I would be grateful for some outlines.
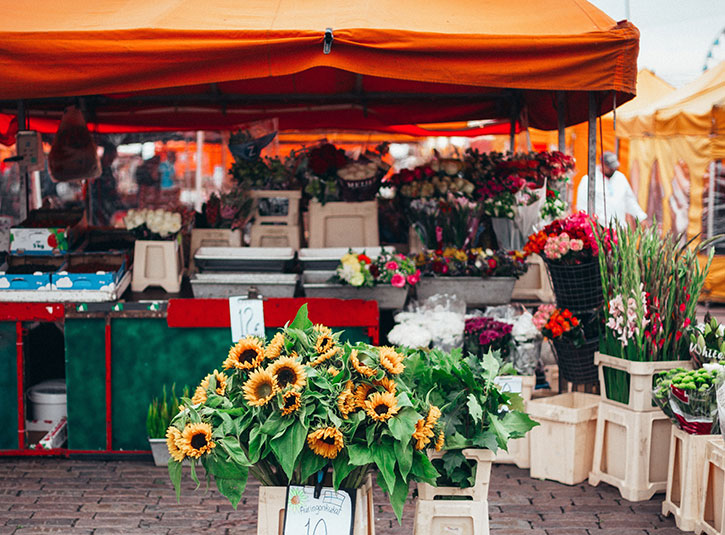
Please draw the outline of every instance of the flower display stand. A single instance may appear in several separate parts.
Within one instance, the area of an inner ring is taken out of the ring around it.
[[[667,480],[666,497],[662,504],[662,515],[672,514],[679,529],[685,531],[694,531],[700,514],[699,509],[704,501],[705,488],[701,485],[705,460],[706,448],[711,439],[716,438],[716,435],[693,435],[674,427],[671,436]]]
[[[508,444],[508,451],[497,450],[494,462],[505,464],[514,464],[518,467],[524,469],[530,468],[530,432],[523,437],[518,439],[510,440]],[[510,376],[514,378],[520,378],[522,382],[522,386],[520,394],[524,402],[525,410],[532,397],[533,391],[536,384],[536,375],[529,376]]]
[[[327,282],[334,275],[334,271],[320,270],[322,271],[306,271],[302,274],[305,297],[322,297],[344,299],[360,299],[378,301],[378,309],[402,309],[406,302],[408,294],[408,287],[398,288],[388,284],[371,287],[359,287]]]
[[[571,485],[577,484],[587,479],[592,466],[596,424],[600,396],[577,392],[571,392],[550,397],[531,400],[526,406],[530,417],[541,424],[530,431],[530,473],[532,478],[547,479]]]
[[[515,300],[536,300],[545,303],[549,303],[554,302],[554,295],[551,283],[543,260],[539,255],[533,254],[527,258],[528,269],[526,273],[519,277],[514,286],[512,297]]]
[[[196,267],[194,263],[194,255],[200,247],[242,247],[242,237],[241,230],[221,229],[201,229],[193,228],[191,235],[191,240],[189,260],[189,272],[192,273],[196,272]]]
[[[181,248],[178,240],[156,241],[137,240],[135,243],[133,275],[131,285],[132,291],[141,292],[151,286],[159,286],[169,293],[176,293],[180,291],[181,281],[183,276],[184,264]]]
[[[257,535],[283,535],[285,515],[285,505],[287,494],[287,487],[281,487],[259,486]],[[353,535],[375,535],[375,529],[373,499],[373,484],[369,474],[361,487],[357,490],[353,523]]]
[[[647,411],[660,411],[652,400],[653,377],[656,373],[680,367],[687,369],[692,369],[692,361],[632,361],[596,352],[593,360],[599,367],[599,375],[600,391],[607,402],[622,408],[640,412]],[[626,400],[615,400],[607,387],[605,368],[619,370],[627,375],[629,384],[629,392]]]
[[[298,251],[302,245],[302,233],[300,225],[288,226],[284,226],[257,224],[256,223],[251,226],[250,233],[250,247],[288,247]]]
[[[461,452],[468,459],[477,461],[476,478],[474,486],[469,488],[445,487],[436,487],[423,483],[418,483],[418,498],[416,505],[414,531],[414,535],[436,535],[448,533],[455,533],[459,535],[489,535],[488,508],[488,495],[491,467],[495,454],[489,450],[481,449],[465,449]],[[429,454],[432,458],[441,457],[442,451]],[[436,497],[444,497],[448,499],[437,500]]]
[[[700,483],[703,490],[702,501],[699,509],[698,520],[694,531],[699,534],[705,533],[709,535],[725,535],[725,444],[722,438],[716,438],[708,441],[705,451],[705,457],[703,469],[703,478]]]
[[[516,279],[512,277],[423,277],[416,286],[417,300],[422,301],[436,294],[444,294],[455,295],[464,299],[468,308],[483,307],[489,305],[498,305],[510,303],[513,290]]]
[[[331,202],[323,205],[314,200],[309,203],[309,248],[334,247],[379,246],[378,221],[378,209],[376,200],[361,202]]]
[[[602,400],[599,405],[592,471],[589,476],[589,485],[597,486],[601,481],[618,488],[623,499],[634,502],[650,499],[656,492],[665,492],[667,485],[667,469],[670,445],[670,435],[673,427],[667,416],[660,411],[651,411],[639,412],[613,404],[606,400]]]
[[[299,250],[302,245],[302,228],[300,222],[300,202],[302,194],[300,190],[252,190],[250,194],[254,201],[254,222],[250,230],[251,247],[290,247],[295,250]]]
[[[585,264],[573,265],[562,265],[547,260],[545,261],[558,307],[568,309],[573,312],[592,310],[600,306],[603,300],[603,296],[601,282],[600,269],[598,261],[593,261]]]

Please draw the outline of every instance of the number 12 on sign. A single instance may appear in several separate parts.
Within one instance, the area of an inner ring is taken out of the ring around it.
[[[229,299],[232,342],[235,343],[242,338],[249,336],[265,337],[265,328],[263,308],[263,301],[260,299],[250,299],[243,297],[230,297]]]

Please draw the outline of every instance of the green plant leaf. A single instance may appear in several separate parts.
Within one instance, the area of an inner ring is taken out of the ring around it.
[[[357,467],[350,462],[346,449],[343,449],[332,462],[333,470],[333,485],[336,491],[340,489],[341,482]]]
[[[262,450],[266,441],[267,435],[262,434],[259,427],[252,427],[249,437],[249,442],[248,455],[249,459],[252,464],[256,463],[260,458]]]
[[[494,452],[498,449],[498,443],[496,439],[496,435],[492,432],[488,430],[484,430],[473,437],[472,441],[472,445],[479,448],[488,449]]]
[[[393,437],[398,441],[408,442],[415,430],[415,424],[422,418],[420,414],[410,407],[406,407],[395,416],[388,421],[388,426]]]
[[[305,302],[299,309],[293,321],[288,328],[291,329],[298,329],[303,330],[311,328],[313,324],[308,317],[308,312],[307,305]]]
[[[394,448],[395,454],[398,464],[398,468],[403,478],[407,480],[408,475],[411,469],[413,461],[413,449],[411,440],[404,441],[400,440],[396,440],[394,443]]]
[[[227,497],[235,510],[236,510],[239,502],[242,496],[246,486],[247,479],[229,479],[215,476],[214,478],[220,493]]]
[[[299,456],[305,444],[307,433],[306,429],[299,420],[294,420],[294,424],[288,428],[286,433],[270,441],[270,446],[276,458],[290,481]]]
[[[444,470],[448,473],[453,472],[457,468],[461,467],[466,461],[466,459],[461,450],[447,450],[444,454],[442,458],[443,466]]]
[[[229,436],[217,441],[223,450],[228,454],[231,461],[240,466],[250,466],[252,465],[246,455],[238,440],[234,436]]]
[[[180,485],[182,474],[182,462],[177,461],[170,459],[168,463],[168,469],[169,477],[174,487],[176,493],[177,503],[180,499]]]
[[[371,450],[361,445],[355,444],[351,444],[346,447],[349,460],[350,463],[355,466],[365,466],[374,462],[373,456]]]
[[[403,509],[409,493],[409,484],[402,478],[398,477],[395,481],[395,485],[393,490],[390,494],[390,502],[399,524],[401,524]]]
[[[435,485],[435,481],[440,476],[438,472],[424,453],[420,451],[414,451],[413,462],[411,469],[412,474],[414,475],[417,481],[427,482],[432,485]]]
[[[522,437],[530,430],[534,427],[540,425],[539,423],[531,419],[526,413],[517,411],[509,411],[504,417],[502,421],[504,425],[512,437]]]
[[[507,444],[510,434],[507,428],[499,418],[495,415],[491,414],[490,417],[491,429],[495,435],[498,443],[501,448],[507,451]]]
[[[403,392],[397,396],[397,401],[399,408],[412,407],[413,407],[413,405],[408,396],[407,393]]]
[[[483,410],[480,405],[473,393],[468,395],[467,406],[469,410],[469,414],[476,424],[480,424],[482,420]]]
[[[377,466],[385,481],[388,489],[394,489],[396,476],[395,475],[395,467],[396,463],[393,446],[388,439],[380,442],[379,446],[373,449],[373,457]]]
[[[329,460],[324,457],[317,455],[308,448],[304,448],[302,452],[300,460],[301,480],[299,483],[302,484],[312,475],[324,468],[328,461]]]

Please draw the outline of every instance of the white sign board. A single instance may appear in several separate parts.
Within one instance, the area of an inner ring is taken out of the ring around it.
[[[501,391],[505,392],[516,393],[521,394],[523,389],[523,383],[522,376],[509,376],[498,376],[494,378],[494,383],[501,387]]]
[[[265,334],[265,328],[263,308],[263,301],[260,299],[249,299],[245,297],[230,297],[229,299],[232,342],[235,343],[242,338],[250,335],[264,338]]]
[[[285,522],[283,535],[353,535],[354,502],[350,493],[343,489],[336,491],[332,488],[323,487],[318,499],[314,497],[314,486],[298,486],[292,485],[288,487],[287,496]]]

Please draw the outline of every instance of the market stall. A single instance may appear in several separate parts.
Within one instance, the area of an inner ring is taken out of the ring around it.
[[[634,97],[638,31],[631,23],[614,21],[588,3],[552,1],[542,2],[465,2],[454,9],[443,3],[373,3],[333,6],[313,0],[302,5],[283,1],[273,9],[265,3],[246,4],[243,9],[228,3],[110,2],[89,12],[81,2],[60,12],[46,2],[8,9],[0,26],[5,74],[0,83],[0,111],[17,115],[21,129],[43,120],[57,120],[66,104],[79,103],[96,132],[118,132],[128,130],[231,129],[254,120],[275,117],[281,129],[344,128],[371,129],[416,123],[504,118],[514,126],[523,115],[531,126],[550,129],[589,120],[591,135],[595,117]],[[8,305],[7,325],[21,343],[23,323],[40,319],[65,323],[67,370],[86,370],[86,365],[73,348],[98,361],[112,362],[123,349],[111,342],[114,322],[110,313],[98,316],[71,305],[45,315],[43,306],[28,316],[18,312],[25,304]],[[8,391],[16,394],[20,432],[23,428],[22,342]],[[106,365],[104,383],[93,382],[93,391],[73,403],[94,403],[101,415],[104,384],[107,397],[112,369]],[[91,328],[104,333],[105,344],[96,343],[90,352],[74,328],[81,332]],[[174,328],[154,311],[151,318],[138,318],[139,329]],[[112,451],[117,448],[108,434],[106,441],[93,439],[78,449]],[[132,388],[145,403],[153,390],[129,377],[120,388]],[[189,318],[204,319],[204,302],[189,299]],[[162,344],[148,359],[171,358],[176,352]],[[359,312],[339,313],[345,327],[362,320]],[[105,430],[115,426],[109,402],[105,406]],[[69,407],[69,434],[79,424]],[[22,440],[6,444],[10,451],[23,447]],[[140,342],[138,331],[125,333]]]

